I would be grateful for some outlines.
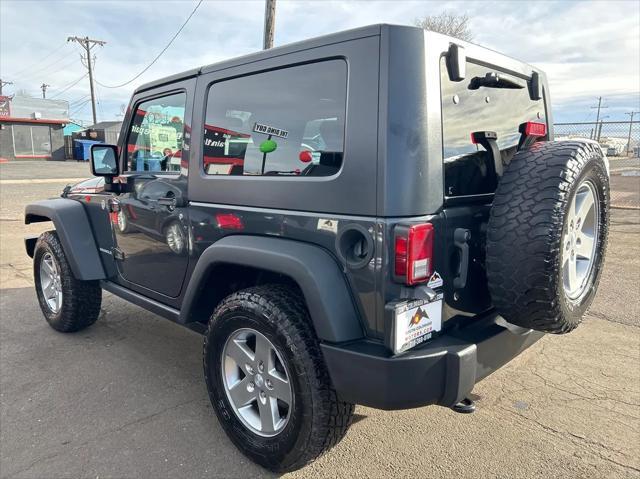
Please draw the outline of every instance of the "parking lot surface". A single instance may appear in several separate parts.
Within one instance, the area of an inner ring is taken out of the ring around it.
[[[240,454],[224,434],[209,403],[201,371],[202,337],[106,293],[99,322],[82,332],[64,335],[49,329],[40,312],[33,287],[30,259],[25,255],[21,237],[50,228],[48,224],[24,225],[21,218],[25,204],[36,199],[58,195],[66,183],[89,175],[86,163],[0,164],[0,477],[26,478],[109,477],[126,478],[273,477]],[[357,406],[355,423],[342,443],[311,465],[286,477],[433,477],[576,478],[591,477],[640,478],[640,210],[613,210],[609,248],[599,293],[584,323],[571,335],[548,336],[477,386],[474,392],[478,407],[477,413],[465,416],[437,406],[390,413]]]

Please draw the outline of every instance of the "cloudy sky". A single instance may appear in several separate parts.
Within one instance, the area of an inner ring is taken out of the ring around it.
[[[504,1],[500,2],[394,1],[314,1],[278,0],[275,39],[276,46],[324,34],[374,23],[412,24],[415,18],[448,10],[468,13],[475,42],[535,65],[547,72],[550,82],[555,121],[587,121],[595,119],[596,98],[602,95],[608,108],[602,112],[610,120],[626,119],[625,111],[640,110],[640,4],[637,0],[621,1]],[[117,85],[128,81],[147,66],[166,44],[196,5],[197,0],[167,1],[34,1],[0,0],[0,78],[15,84],[5,87],[5,95],[21,89],[38,96],[42,82],[50,84],[47,96],[69,100],[72,119],[91,119],[86,70],[80,60],[80,46],[65,41],[68,35],[88,36],[108,42],[104,47],[95,48],[97,80],[104,85]],[[115,119],[135,87],[147,81],[194,67],[259,50],[262,44],[264,2],[205,0],[196,13],[172,45],[152,67],[139,78],[122,88],[97,87],[99,120]]]

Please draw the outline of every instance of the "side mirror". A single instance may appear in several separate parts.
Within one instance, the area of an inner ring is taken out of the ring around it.
[[[91,146],[91,171],[94,176],[113,177],[119,175],[118,152],[117,146],[105,144],[95,144]]]

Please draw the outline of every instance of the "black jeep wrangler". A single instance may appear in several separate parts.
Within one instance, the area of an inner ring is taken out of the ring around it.
[[[28,254],[33,257],[36,291],[45,319],[58,332],[78,331],[98,320],[102,289],[204,334],[204,373],[213,408],[230,438],[247,456],[267,468],[281,472],[302,467],[336,444],[349,428],[355,403],[387,410],[434,404],[469,412],[474,406],[468,398],[475,384],[547,334],[574,330],[595,295],[606,247],[609,216],[608,163],[598,144],[586,141],[553,141],[549,94],[544,72],[489,50],[417,28],[375,25],[289,45],[177,74],[137,88],[129,106],[118,145],[93,145],[92,174],[105,178],[104,192],[68,192],[65,197],[32,203],[26,209],[25,223],[52,221],[56,229],[25,241]]]

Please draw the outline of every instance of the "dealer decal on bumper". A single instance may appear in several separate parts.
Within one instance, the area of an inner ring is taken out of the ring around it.
[[[400,303],[395,306],[394,323],[394,352],[398,353],[412,348],[431,338],[434,332],[440,331],[442,324],[442,310],[443,294],[438,294],[433,301],[423,300],[418,300]]]

